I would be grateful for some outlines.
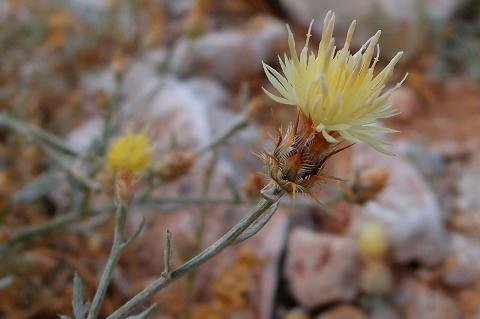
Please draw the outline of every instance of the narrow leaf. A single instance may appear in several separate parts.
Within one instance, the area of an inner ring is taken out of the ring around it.
[[[263,228],[273,215],[277,209],[279,204],[279,202],[277,201],[256,220],[238,236],[234,242],[234,244],[240,243],[241,242],[253,236],[254,235]]]
[[[140,313],[140,314],[127,317],[127,319],[144,319],[148,317],[155,309],[157,305],[156,303],[148,307],[147,309]]]
[[[72,305],[74,313],[75,318],[78,319],[82,319],[86,316],[85,315],[88,310],[88,304],[85,303],[83,299],[83,287],[81,279],[76,272],[74,278],[73,283],[73,290]]]

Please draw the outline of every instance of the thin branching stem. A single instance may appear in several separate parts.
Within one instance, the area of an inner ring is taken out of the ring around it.
[[[192,249],[192,255],[198,253],[201,247],[206,224],[206,219],[209,212],[208,205],[204,204],[199,204],[199,214],[194,224],[194,243]],[[197,273],[196,269],[194,269],[188,273],[186,277],[186,283],[184,289],[184,319],[191,319],[191,303],[193,296],[193,289]],[[214,174],[218,158],[218,152],[214,152],[214,156],[207,168],[205,172],[204,177],[202,193],[202,197],[207,197],[210,189],[212,176]]]
[[[84,211],[81,215],[77,211],[72,211],[58,216],[49,221],[39,224],[27,226],[13,232],[12,236],[7,242],[0,244],[0,251],[7,247],[11,247],[39,236],[50,234],[50,233],[63,230],[66,226],[90,217],[98,216],[101,214],[109,213],[114,208],[113,204]],[[249,205],[253,202],[246,200],[239,200],[234,198],[210,197],[160,196],[147,200],[139,198],[133,201],[131,206],[138,207],[155,207],[167,205],[175,205],[175,209],[186,205],[203,204],[242,205]],[[312,208],[319,207],[318,203],[296,199],[295,201],[287,200],[281,200],[279,204],[283,206],[301,208]],[[322,206],[328,206],[345,199],[344,195],[341,191],[322,200]],[[158,211],[162,213],[166,213],[172,210],[173,208],[166,210]]]
[[[93,319],[97,318],[100,309],[112,276],[113,270],[117,263],[123,246],[127,212],[127,208],[125,203],[119,202],[116,211],[115,226],[113,242],[110,253],[103,271],[95,294],[90,308],[88,314],[87,319]]]
[[[233,121],[233,122],[218,135],[211,140],[208,144],[201,147],[196,151],[197,156],[201,156],[208,152],[208,151],[216,149],[219,146],[223,144],[234,135],[239,131],[247,127],[249,121],[247,115],[244,113],[240,113]]]
[[[54,134],[46,130],[41,128],[17,119],[10,115],[5,112],[0,112],[0,125],[7,127],[12,130],[20,134],[30,138],[42,141],[51,145],[60,151],[70,156],[79,157],[81,154],[69,146],[60,138]]]
[[[175,269],[169,274],[161,276],[110,315],[107,319],[119,319],[123,318],[131,312],[135,308],[146,301],[157,292],[167,286],[173,281],[186,273],[202,264],[219,253],[234,242],[237,237],[251,225],[284,194],[278,190],[276,201],[261,199],[253,209],[239,222],[229,230],[220,238],[201,252],[180,266]]]

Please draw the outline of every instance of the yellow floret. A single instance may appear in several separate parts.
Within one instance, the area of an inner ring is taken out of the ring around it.
[[[117,138],[112,144],[109,149],[107,157],[108,165],[112,171],[116,172],[125,171],[135,174],[144,170],[151,165],[151,156],[153,152],[153,148],[145,130],[138,133],[134,133],[128,129],[127,132],[122,136]]]
[[[293,35],[287,25],[290,59],[285,55],[283,61],[279,56],[279,61],[283,74],[281,74],[269,65],[263,64],[265,72],[270,82],[281,95],[275,95],[264,89],[265,93],[275,101],[284,104],[297,106],[301,112],[312,120],[315,130],[322,133],[325,139],[332,144],[339,141],[338,135],[343,139],[354,143],[359,142],[367,143],[381,152],[388,153],[382,146],[385,142],[373,136],[382,133],[389,133],[393,130],[375,125],[377,119],[387,118],[397,114],[387,99],[395,88],[384,91],[385,84],[392,74],[395,65],[402,55],[402,51],[398,53],[382,71],[375,75],[374,70],[378,61],[379,51],[377,43],[381,32],[379,31],[365,43],[361,49],[354,54],[350,54],[350,45],[356,24],[354,20],[348,31],[344,47],[338,51],[334,45],[333,31],[335,18],[334,12],[329,11],[325,17],[322,36],[316,56],[313,52],[308,53],[308,45],[312,23],[307,34],[306,44],[298,57]],[[373,59],[374,49],[377,45],[377,56]]]

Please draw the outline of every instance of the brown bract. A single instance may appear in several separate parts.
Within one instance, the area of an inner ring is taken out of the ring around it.
[[[173,181],[187,174],[190,170],[194,163],[196,158],[195,154],[191,151],[187,150],[172,150],[165,154],[154,166],[154,175],[164,181],[168,182]]]
[[[322,134],[314,129],[312,121],[299,112],[295,123],[290,125],[284,134],[281,130],[279,130],[276,145],[272,153],[265,152],[262,157],[266,164],[267,168],[267,173],[272,183],[276,184],[285,191],[293,195],[297,193],[305,193],[309,194],[309,189],[315,181],[324,181],[328,179],[322,172],[328,159],[332,156],[351,146],[353,144],[345,145],[342,143],[331,143],[327,142]]]

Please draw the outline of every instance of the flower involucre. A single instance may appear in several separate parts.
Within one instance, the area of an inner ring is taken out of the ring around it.
[[[128,130],[123,136],[119,137],[113,142],[108,151],[107,160],[109,167],[115,172],[127,172],[131,174],[136,174],[148,168],[151,164],[151,157],[153,152],[153,148],[147,134],[146,129],[138,133],[134,133],[130,130]]]
[[[356,24],[354,20],[348,31],[344,47],[338,51],[334,45],[333,31],[335,16],[330,10],[325,17],[321,39],[316,55],[308,50],[308,45],[312,23],[307,34],[306,42],[299,56],[297,54],[293,34],[287,25],[290,57],[285,56],[283,61],[279,56],[279,60],[283,75],[267,64],[263,63],[264,70],[270,82],[280,94],[280,96],[271,93],[264,89],[265,93],[275,101],[284,104],[297,106],[300,112],[311,121],[313,127],[317,132],[321,132],[324,138],[331,143],[340,142],[339,138],[355,143],[364,142],[384,153],[390,153],[381,146],[386,142],[373,136],[378,134],[395,132],[393,130],[375,125],[376,120],[393,116],[398,113],[387,100],[394,89],[401,85],[402,81],[393,88],[384,92],[385,84],[392,74],[395,65],[402,56],[402,52],[397,53],[387,66],[376,75],[374,71],[379,55],[379,48],[377,44],[382,31],[379,31],[365,43],[356,54],[350,54],[350,45]],[[377,56],[373,59],[374,51],[377,45]]]

